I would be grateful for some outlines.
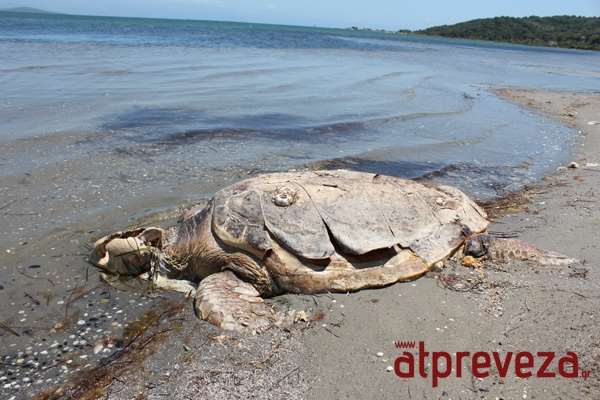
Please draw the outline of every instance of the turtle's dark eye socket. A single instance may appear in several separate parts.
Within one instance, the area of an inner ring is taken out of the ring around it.
[[[465,244],[464,250],[464,254],[468,256],[472,256],[478,258],[484,256],[487,252],[485,247],[481,241],[476,238],[472,239],[469,239]]]

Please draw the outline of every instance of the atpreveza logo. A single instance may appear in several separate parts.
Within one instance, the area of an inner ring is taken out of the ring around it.
[[[424,342],[419,340],[416,354],[406,350],[394,360],[394,373],[401,378],[413,378],[417,375],[426,379],[431,379],[432,387],[437,387],[441,379],[449,378],[453,372],[457,378],[464,377],[463,369],[477,378],[484,378],[489,376],[495,368],[499,377],[504,378],[510,374],[519,378],[529,378],[533,376],[540,378],[554,378],[558,376],[565,378],[574,378],[581,377],[586,380],[590,375],[590,371],[584,371],[580,370],[578,355],[574,352],[567,352],[557,357],[556,352],[540,352],[532,353],[527,351],[513,352],[488,352],[478,351],[473,353],[464,351],[453,353],[442,351],[426,351]],[[396,341],[395,346],[399,349],[414,349],[418,344],[414,341]],[[429,361],[431,366],[427,368]]]

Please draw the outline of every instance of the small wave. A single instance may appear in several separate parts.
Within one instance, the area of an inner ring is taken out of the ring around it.
[[[436,49],[430,44],[415,36],[393,36],[374,38],[365,38],[345,36],[336,36],[331,37],[344,42],[351,43],[357,47],[362,49],[381,50],[389,50],[411,52],[422,52],[435,51]]]
[[[131,73],[131,71],[126,69],[115,69],[113,70],[102,70],[98,72],[99,74],[106,75],[126,75]]]
[[[358,87],[366,85],[370,85],[374,83],[383,82],[393,79],[401,77],[405,77],[413,72],[406,71],[396,71],[394,72],[386,73],[355,82],[352,86],[356,86]]]
[[[267,68],[247,69],[238,69],[238,70],[209,74],[202,77],[203,80],[208,80],[228,78],[249,77],[253,77],[263,75],[268,75],[276,73],[286,73],[312,69],[319,69],[323,66],[295,66],[293,67]]]
[[[5,69],[0,69],[0,72],[4,73],[21,72],[32,71],[49,69],[56,68],[61,68],[66,66],[64,65],[25,65],[27,66],[23,66]]]
[[[175,124],[191,124],[206,117],[204,113],[194,110],[183,108],[149,107],[135,107],[130,110],[118,114],[113,117],[111,121],[107,122],[102,125],[102,130],[114,131],[150,129],[154,127],[166,127]]]

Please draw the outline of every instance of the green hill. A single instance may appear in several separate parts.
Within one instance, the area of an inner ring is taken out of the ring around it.
[[[0,11],[5,12],[30,13],[41,14],[50,14],[51,12],[43,10],[30,7],[13,7],[15,8],[1,9],[0,10]]]
[[[497,41],[533,45],[596,50],[600,50],[600,17],[557,16],[547,17],[530,16],[521,18],[507,17],[499,17],[473,20],[453,25],[436,26],[415,32],[421,34],[457,38]]]

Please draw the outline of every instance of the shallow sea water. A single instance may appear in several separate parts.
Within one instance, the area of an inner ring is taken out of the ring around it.
[[[540,176],[567,159],[573,133],[560,125],[503,102],[487,92],[489,86],[520,86],[557,89],[594,90],[600,89],[600,57],[598,53],[330,29],[218,22],[37,15],[0,13],[0,83],[3,87],[0,108],[0,143],[10,146],[20,139],[38,138],[25,147],[42,152],[47,142],[59,143],[66,134],[82,138],[63,152],[46,151],[33,157],[2,154],[3,176],[15,175],[49,163],[87,159],[103,152],[122,156],[121,169],[125,169],[142,156],[166,167],[174,163],[193,169],[197,163],[220,169],[235,164],[254,171],[253,163],[265,164],[267,169],[286,169],[320,161],[350,157],[366,160],[363,165],[398,175],[416,177],[457,164],[468,176],[467,185],[472,193],[483,198]],[[503,171],[493,188],[486,183],[497,170]],[[159,187],[161,176],[153,177]]]

